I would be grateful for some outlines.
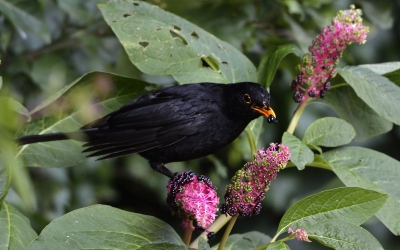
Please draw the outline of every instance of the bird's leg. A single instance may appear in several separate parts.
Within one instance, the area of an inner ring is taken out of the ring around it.
[[[151,161],[149,162],[152,169],[172,179],[174,175],[174,174],[161,163],[157,162],[151,162]]]

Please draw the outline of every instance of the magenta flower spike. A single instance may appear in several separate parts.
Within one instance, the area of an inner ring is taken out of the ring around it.
[[[326,96],[326,91],[330,89],[331,84],[329,80],[337,75],[334,68],[338,63],[341,56],[346,47],[354,42],[361,44],[366,43],[366,36],[370,29],[362,24],[361,9],[355,9],[354,5],[351,5],[349,10],[338,12],[337,16],[333,19],[331,24],[323,29],[313,42],[309,49],[310,53],[303,56],[302,63],[297,67],[300,72],[292,82],[291,87],[296,90],[293,97],[294,101],[301,103],[305,101],[310,97],[315,98],[322,98]]]
[[[196,176],[191,170],[180,174],[176,174],[169,182],[167,186],[168,190],[167,202],[170,206],[174,214],[183,219],[181,226],[185,229],[189,229],[191,225],[190,221],[193,220],[194,229],[201,231],[207,230],[210,225],[214,222],[218,209],[219,199],[216,192],[216,187],[211,183],[210,179],[204,176]]]
[[[261,149],[253,156],[253,160],[245,164],[245,165],[241,170],[237,171],[235,175],[232,179],[232,183],[226,186],[225,203],[221,207],[221,213],[233,216],[238,214],[247,217],[260,214],[261,208],[261,202],[265,197],[265,192],[267,191],[272,180],[276,178],[278,172],[285,167],[290,158],[290,151],[286,145],[280,145],[276,143],[271,143],[267,149]]]

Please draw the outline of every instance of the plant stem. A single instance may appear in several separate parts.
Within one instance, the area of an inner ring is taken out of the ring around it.
[[[274,242],[275,242],[276,239],[278,235],[276,235],[271,241],[271,242],[255,248],[252,250],[263,250],[265,249]],[[284,242],[294,239],[295,237],[294,235],[290,235],[278,241],[280,242]]]
[[[184,236],[183,234],[182,241],[186,244],[184,245],[189,246],[193,230],[191,228],[193,227],[193,223],[194,222],[190,221],[190,227],[184,231]]]
[[[319,168],[332,171],[331,167],[327,164],[326,164],[319,162],[314,162],[306,164],[306,166],[311,167]],[[294,167],[296,166],[291,162],[288,162],[288,163],[285,168]]]
[[[208,229],[209,232],[218,232],[231,218],[231,216],[221,215],[220,215]],[[200,236],[195,239],[190,245],[191,248],[197,248],[198,246],[198,242],[200,237],[202,237],[207,240],[207,232],[203,232]]]
[[[219,245],[218,250],[223,250],[227,239],[228,238],[233,227],[238,217],[238,214],[231,218],[231,219],[228,224],[223,236],[221,240]]]
[[[297,126],[299,120],[304,110],[306,105],[307,105],[309,99],[307,99],[307,100],[300,104],[297,108],[289,125],[287,131],[288,133],[293,134],[294,131]]]

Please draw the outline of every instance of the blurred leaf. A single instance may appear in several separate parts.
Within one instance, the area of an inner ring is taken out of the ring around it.
[[[266,250],[290,250],[289,246],[282,242],[278,241],[279,242],[275,242],[268,246]]]
[[[363,14],[365,14],[368,18],[373,23],[378,26],[382,29],[388,29],[392,28],[393,24],[393,7],[394,1],[378,1],[380,2],[373,0],[364,0],[362,3],[362,8]]]
[[[12,23],[23,39],[27,39],[27,33],[32,33],[36,35],[42,39],[46,43],[50,43],[51,39],[49,31],[44,23],[28,13],[12,4],[8,1],[0,0],[0,10],[8,20]]]
[[[257,71],[258,77],[258,83],[266,88],[270,88],[269,87],[273,80],[280,62],[283,58],[292,53],[300,57],[304,54],[297,46],[293,45],[283,45],[270,50],[263,56],[263,57],[260,63]]]
[[[326,117],[317,120],[310,125],[307,129],[305,133],[302,141],[307,144],[329,147],[334,147],[339,146],[350,143],[355,136],[355,132],[352,126],[344,120],[333,117]]]
[[[269,236],[259,232],[255,231],[251,231],[243,234],[233,234],[229,236],[225,244],[224,249],[252,249],[259,246],[269,243],[271,240]],[[218,244],[210,248],[214,250],[218,249]]]
[[[27,249],[31,241],[35,239],[37,236],[36,232],[32,228],[28,219],[21,213],[16,209],[10,205],[6,201],[0,202],[0,243],[1,241],[0,249],[11,249],[16,250],[23,249]]]
[[[1,142],[0,149],[0,203],[3,201],[7,194],[11,183],[11,168],[14,167],[14,158],[12,152],[9,148],[4,145],[4,141],[0,139],[0,144]]]
[[[17,101],[9,97],[1,96],[0,97],[0,106],[2,107],[6,107],[10,109],[11,109],[19,114],[24,115],[27,119],[29,122],[31,118],[29,111],[21,104]]]
[[[59,250],[66,249],[166,249],[187,249],[177,233],[166,223],[154,217],[138,214],[128,212],[104,205],[95,205],[73,211],[51,222],[31,244],[28,249],[31,250],[55,249]]]
[[[34,61],[30,74],[33,80],[41,89],[45,94],[47,96],[51,95],[58,90],[63,87],[64,87],[67,82],[68,78],[68,66],[64,58],[55,54],[46,54]]]
[[[198,248],[196,249],[201,250],[210,250],[210,246],[207,242],[203,237],[200,237],[199,239]]]
[[[17,192],[20,198],[21,202],[21,208],[26,212],[32,212],[37,211],[37,199],[36,195],[31,178],[29,174],[29,170],[23,167],[23,162],[22,164],[21,159],[17,158],[14,168],[11,169],[12,181],[12,185],[13,189]],[[15,155],[17,154],[13,154],[13,156]]]
[[[366,68],[376,73],[377,74],[382,75],[387,74],[391,72],[396,71],[400,69],[400,62],[388,62],[384,63],[372,64],[367,64],[359,65],[359,67]]]
[[[314,239],[318,241],[324,245],[330,247],[334,249],[375,250],[384,249],[373,235],[363,228],[357,225],[352,224],[342,220],[332,219],[331,220],[323,221],[315,224],[308,228],[307,231],[309,238]]]
[[[318,101],[325,103],[331,107],[339,117],[350,123],[356,131],[355,141],[363,141],[387,132],[391,130],[394,124],[384,119],[368,106],[364,101],[359,98],[350,86],[342,86],[340,87],[335,87],[330,90],[329,91],[324,99],[318,99]]]
[[[0,78],[0,91],[3,85],[3,79],[1,75]],[[1,60],[0,63],[1,65]]]
[[[302,51],[308,51],[308,49],[312,42],[312,39],[310,35],[308,35],[304,28],[289,15],[285,13],[283,13],[283,17],[290,27],[292,31],[293,36],[298,45]]]
[[[118,94],[101,101],[94,106],[89,103],[91,93],[78,91],[87,102],[87,107],[82,107],[79,111],[74,111],[65,116],[47,117],[29,123],[25,130],[24,134],[41,134],[57,132],[61,131],[66,132],[77,130],[82,126],[84,121],[87,119],[86,123],[114,110],[115,110],[135,97],[146,90],[144,89],[152,85],[137,80],[108,73],[93,72],[85,75],[75,81],[44,101],[42,105],[39,105],[40,109],[47,106],[52,102],[64,94],[74,86],[78,87],[91,83],[110,85],[104,88],[114,88],[118,90]],[[17,156],[24,161],[24,166],[47,167],[67,167],[75,165],[85,160],[85,155],[81,153],[81,142],[69,140],[70,141],[59,141],[44,143],[40,143],[25,145],[21,148]],[[71,103],[75,100],[77,93],[71,93],[72,97]],[[37,107],[34,112],[39,111]],[[77,102],[80,106],[82,102]],[[62,109],[58,105],[57,109]],[[92,87],[91,92],[94,92]]]
[[[344,188],[338,188],[325,191],[312,195],[301,200],[289,208],[281,220],[277,232],[277,236],[287,231],[291,226],[295,229],[301,228],[307,231],[316,224],[328,220],[343,220],[353,224],[359,225],[363,223],[372,216],[380,209],[387,199],[388,195],[369,190],[356,187],[348,187]]]
[[[252,150],[253,151],[258,149],[258,143],[259,139],[262,129],[263,125],[264,117],[260,117],[260,118],[254,120],[249,123],[245,130],[249,139],[250,147]],[[254,153],[256,152],[251,152]]]
[[[335,173],[346,186],[356,186],[373,190],[389,194],[389,198],[385,204],[376,215],[394,234],[400,235],[400,208],[400,184],[399,180],[400,172],[400,162],[382,153],[369,149],[357,147],[344,147],[326,152],[321,155],[329,164]]]
[[[400,125],[400,88],[386,78],[375,73],[368,69],[360,67],[346,67],[342,69],[338,69],[338,72],[355,91],[357,95],[377,113],[384,118],[395,123],[395,124]]]
[[[181,18],[149,4],[140,1],[134,2],[126,0],[115,0],[105,4],[100,4],[99,7],[106,21],[111,27],[124,47],[131,61],[144,73],[154,75],[171,75],[180,83],[212,82],[225,83],[248,81],[256,82],[256,70],[253,64],[239,51],[232,46],[222,41],[200,28]],[[213,62],[221,62],[220,65],[211,67],[204,58],[210,56],[214,58]]]
[[[295,136],[287,132],[286,131],[283,135],[282,140],[282,144],[284,144],[288,146],[290,150],[291,154],[291,156],[290,161],[297,166],[298,169],[301,170],[305,168],[305,164],[313,162],[314,156],[313,152],[308,148],[308,146]]]

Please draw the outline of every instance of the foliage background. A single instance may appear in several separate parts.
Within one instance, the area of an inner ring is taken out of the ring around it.
[[[100,14],[97,4],[106,1],[96,0],[81,1],[77,0],[0,0],[0,73],[2,80],[0,96],[14,98],[31,110],[75,79],[91,71],[105,71],[133,77],[162,86],[169,86],[175,83],[172,77],[145,75],[132,66],[117,39]],[[328,23],[338,10],[347,8],[352,3],[363,9],[365,24],[371,28],[366,44],[350,46],[341,61],[341,65],[353,65],[396,61],[400,61],[400,15],[400,3],[395,0],[323,1],[309,0],[297,1],[293,0],[255,1],[238,0],[202,1],[154,0],[149,2],[180,16],[192,22],[239,49],[257,66],[267,50],[283,44],[296,44],[305,51],[320,29]],[[179,231],[179,220],[172,217],[165,203],[167,179],[150,169],[146,161],[136,155],[115,160],[98,162],[91,159],[82,164],[69,168],[26,168],[14,170],[12,187],[6,199],[29,218],[34,229],[39,232],[52,220],[72,210],[94,204],[107,204],[127,210],[155,216],[171,224]],[[310,168],[300,171],[293,167],[281,172],[267,194],[263,204],[262,214],[254,218],[238,220],[233,233],[242,233],[254,230],[273,235],[284,212],[296,201],[306,196],[328,188],[343,186],[333,173],[322,169]],[[189,162],[168,164],[172,171],[193,170],[197,173],[207,175],[218,187],[218,193],[222,198],[225,186],[236,169],[240,168],[250,155],[246,136],[242,137],[213,156]],[[293,91],[289,85],[295,74],[294,69],[299,62],[298,57],[290,56],[283,60],[271,86],[271,104],[279,119],[279,125],[265,124],[259,145],[266,146],[272,141],[278,142],[286,129],[296,105],[292,100]],[[86,97],[95,89],[96,97],[100,99],[111,92],[112,88],[100,80],[93,86],[77,91],[41,112],[33,113],[32,119],[51,114],[58,114],[59,109],[66,111],[91,103]],[[400,161],[399,147],[400,129],[396,125],[390,132],[366,141],[355,141],[350,145],[359,145],[380,151]],[[1,142],[14,138],[28,118],[23,115],[17,117],[7,113],[4,106],[0,108]],[[315,103],[308,106],[295,133],[301,138],[306,128],[317,118],[335,115],[327,106]],[[385,249],[396,249],[395,238],[375,217],[364,225],[378,239]],[[297,249],[312,249],[307,243],[291,242],[287,243]],[[81,119],[91,121],[94,110],[89,108]],[[322,249],[323,245],[311,244],[318,249]]]

